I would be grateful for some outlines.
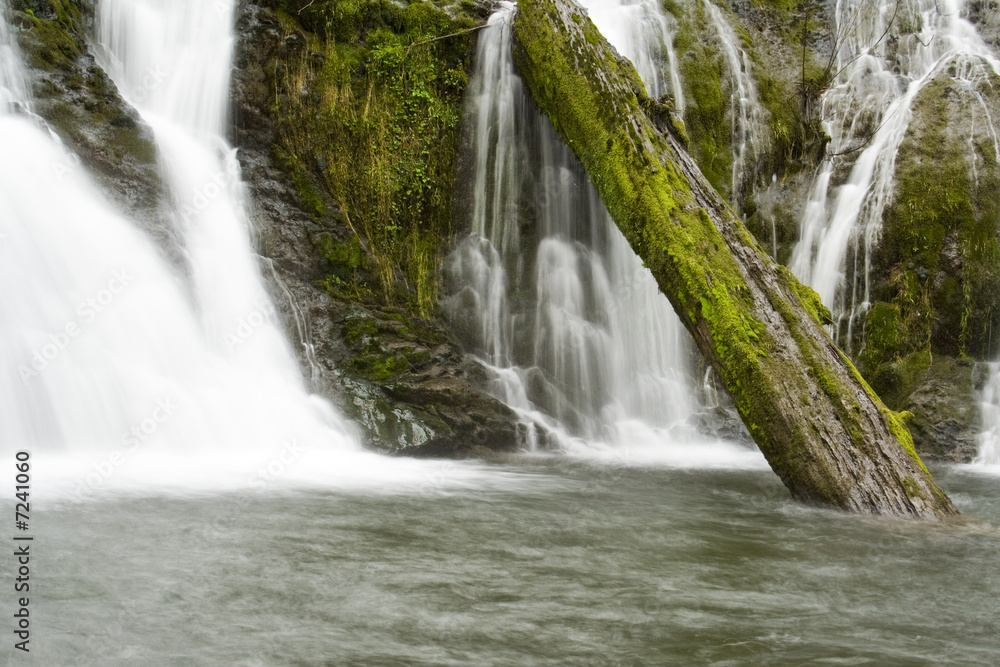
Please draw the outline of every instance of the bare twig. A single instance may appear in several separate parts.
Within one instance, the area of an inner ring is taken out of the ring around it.
[[[407,52],[415,46],[423,45],[448,38],[458,36],[480,30],[488,26],[486,24],[480,25],[453,33],[411,43],[407,48]]]

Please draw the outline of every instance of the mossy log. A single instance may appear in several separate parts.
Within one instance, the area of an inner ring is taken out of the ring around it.
[[[514,29],[514,56],[519,69],[535,99],[582,162],[619,228],[651,271],[706,358],[717,369],[748,428],[770,464],[797,500],[859,513],[942,519],[958,513],[915,453],[902,415],[889,411],[822,327],[829,315],[815,293],[770,259],[702,175],[673,132],[671,120],[663,106],[649,99],[635,69],[610,46],[580,7],[569,0],[519,0]]]

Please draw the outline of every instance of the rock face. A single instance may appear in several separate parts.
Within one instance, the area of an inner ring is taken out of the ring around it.
[[[821,327],[824,311],[816,296],[768,258],[705,179],[682,147],[673,124],[650,99],[631,64],[618,56],[579,7],[568,0],[521,0],[514,29],[515,59],[522,76],[537,101],[586,168],[615,221],[637,254],[643,259],[703,354],[719,372],[745,423],[770,465],[796,498],[860,513],[943,518],[957,513],[913,451],[910,437],[899,417],[887,409]]]
[[[517,447],[517,415],[484,391],[490,380],[480,365],[462,352],[449,330],[433,311],[423,318],[405,304],[391,305],[377,296],[328,289],[331,278],[369,272],[373,263],[347,220],[309,168],[291,173],[274,159],[277,129],[272,112],[275,67],[308,50],[305,36],[279,10],[280,19],[261,3],[245,2],[238,9],[239,30],[234,83],[234,136],[250,195],[251,214],[258,233],[262,267],[306,373],[316,391],[331,399],[359,424],[366,444],[378,450],[430,456],[483,456]],[[61,0],[14,0],[12,16],[29,69],[34,95],[33,109],[83,161],[54,168],[86,169],[123,213],[136,221],[183,271],[183,255],[175,240],[172,215],[165,201],[152,134],[97,64],[84,39],[93,22],[92,5]],[[315,216],[315,203],[302,193],[318,196],[325,213]]]
[[[664,4],[678,25],[674,41],[686,103],[683,119],[689,139],[688,149],[708,181],[727,199],[761,243],[779,262],[786,262],[798,237],[801,211],[814,170],[821,160],[826,138],[819,124],[819,96],[831,77],[828,55],[831,40],[827,21],[823,21],[823,3],[811,0],[801,3],[713,3],[716,9],[714,22],[703,0],[667,0]],[[755,89],[747,102],[760,108],[753,112],[740,108],[732,64],[725,55],[718,19],[730,30],[741,70],[748,65]],[[733,185],[734,135],[741,136],[743,120],[756,121],[757,127],[747,132],[750,139],[742,183]]]
[[[911,123],[897,156],[894,198],[883,217],[883,225],[872,260],[872,305],[855,343],[862,371],[892,408],[914,412],[914,438],[919,450],[933,458],[966,462],[975,454],[975,434],[981,427],[973,377],[974,360],[992,360],[998,348],[992,331],[1000,331],[1000,207],[996,197],[1000,184],[997,143],[987,119],[1000,113],[999,79],[975,87],[944,76],[926,86],[915,101]]]
[[[484,391],[490,381],[480,364],[463,353],[449,329],[436,314],[422,318],[402,301],[392,305],[369,286],[376,283],[377,264],[368,251],[368,239],[360,238],[340,204],[330,194],[321,175],[328,167],[320,157],[307,167],[288,169],[289,160],[278,160],[279,128],[271,107],[282,103],[275,99],[275,71],[287,67],[313,40],[284,13],[261,2],[241,2],[237,14],[238,39],[234,83],[234,138],[251,196],[253,220],[259,231],[261,251],[280,291],[274,296],[290,326],[290,339],[300,341],[300,358],[316,389],[336,402],[359,424],[369,446],[383,451],[432,456],[476,456],[517,448],[517,417],[510,409]],[[323,53],[316,51],[306,54],[322,67]]]
[[[996,154],[989,120],[1000,118],[996,80],[972,88],[961,81],[962,71],[942,71],[915,101],[912,123],[897,159],[895,200],[885,212],[882,232],[872,256],[872,308],[848,345],[859,369],[892,409],[912,411],[915,444],[921,455],[932,459],[968,460],[979,425],[978,398],[969,381],[967,360],[994,360],[998,351],[991,337],[1000,297],[995,239],[1000,219],[992,193],[997,189]],[[746,52],[768,124],[769,150],[754,157],[743,192],[734,194],[730,179],[733,152],[730,143],[735,121],[731,96],[732,75],[722,54],[720,39],[702,0],[670,0],[664,4],[678,22],[675,40],[687,104],[684,114],[690,152],[712,185],[733,204],[763,248],[784,264],[799,237],[803,208],[827,138],[819,127],[819,97],[832,75],[829,55],[838,36],[830,34],[830,6],[821,2],[787,3],[713,2],[738,37],[735,45]],[[965,14],[996,53],[1000,51],[1000,14],[996,0],[970,0]],[[925,382],[939,389],[948,385],[955,404],[966,405],[959,430],[928,397],[941,392],[923,386]],[[911,20],[901,14],[887,39],[890,47],[914,29]],[[848,177],[849,156],[833,175],[835,185]]]
[[[979,436],[982,429],[982,420],[976,393],[982,390],[988,375],[985,364],[977,364],[967,359],[957,359],[946,357],[934,357],[933,362],[907,400],[907,409],[915,415],[909,424],[915,444],[925,457],[955,463],[969,463],[977,454]]]

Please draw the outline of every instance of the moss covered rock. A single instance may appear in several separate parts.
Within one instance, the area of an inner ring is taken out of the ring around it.
[[[32,107],[57,133],[67,146],[83,163],[74,161],[53,167],[62,172],[83,167],[92,174],[120,209],[140,224],[180,261],[172,230],[162,204],[163,187],[159,176],[156,150],[151,130],[142,121],[137,112],[122,99],[114,84],[97,64],[86,42],[87,26],[92,18],[87,4],[64,0],[15,0],[11,19],[16,26],[19,45],[25,57],[33,96]]]
[[[971,360],[992,359],[998,343],[993,334],[1000,324],[1000,218],[998,146],[987,121],[987,114],[996,119],[1000,113],[1000,79],[973,86],[945,75],[925,86],[914,102],[912,120],[896,159],[896,180],[893,200],[884,213],[883,224],[872,259],[872,305],[855,343],[862,372],[894,408],[913,410],[922,449],[938,458],[968,459],[976,400],[969,381]],[[961,410],[949,400],[935,401],[951,378],[951,397],[968,403],[969,409]],[[963,427],[957,428],[948,414],[958,415]]]
[[[432,61],[419,60],[426,45],[414,44],[411,54],[422,64],[398,80],[412,86],[404,100],[400,91],[381,89],[378,57],[400,57],[392,67],[411,67],[404,38],[419,43],[425,34],[466,27],[470,18],[458,19],[432,5],[407,10],[392,2],[261,2],[242,2],[237,18],[238,40],[234,84],[234,131],[263,252],[287,293],[275,294],[293,340],[300,341],[300,358],[316,390],[326,395],[360,426],[366,444],[381,451],[431,456],[475,456],[517,448],[517,415],[484,391],[489,380],[480,366],[464,354],[440,315],[434,297],[439,279],[437,253],[449,244],[452,172],[417,192],[399,189],[438,170],[450,170],[457,147],[457,129],[447,124],[408,125],[427,109],[460,103],[464,77],[414,81],[447,57],[464,66],[471,61],[472,43],[463,32]]]
[[[739,39],[736,46],[746,52],[766,127],[759,131],[762,147],[747,166],[748,175],[737,193],[732,186],[734,119],[732,96],[734,81],[723,56],[718,30],[710,22],[704,0],[665,0],[664,7],[676,20],[675,50],[677,54],[686,103],[684,125],[689,141],[684,143],[711,184],[735,207],[752,233],[770,253],[781,262],[787,261],[797,240],[807,191],[827,140],[820,126],[819,97],[830,76],[828,52],[832,41],[823,3],[813,0],[805,2],[776,2],[760,0],[749,2],[714,2]]]

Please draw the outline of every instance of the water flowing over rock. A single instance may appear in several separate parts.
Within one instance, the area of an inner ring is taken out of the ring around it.
[[[956,511],[913,452],[910,437],[899,417],[885,408],[821,327],[822,312],[816,295],[772,263],[703,178],[660,113],[645,114],[650,100],[632,65],[619,58],[588,19],[563,0],[521,0],[515,25],[515,60],[530,90],[585,166],[620,229],[646,263],[703,352],[719,372],[751,432],[770,464],[797,498],[859,512],[945,518]]]
[[[737,211],[741,210],[744,190],[753,189],[757,174],[756,164],[769,148],[769,129],[767,125],[767,111],[760,102],[749,56],[741,46],[739,39],[720,9],[709,0],[704,0],[705,10],[718,36],[724,61],[727,67],[731,86],[732,153],[733,157],[730,202]]]
[[[141,91],[149,95],[143,110],[155,130],[164,166],[164,176],[180,217],[178,227],[192,275],[181,275],[130,222],[117,214],[91,185],[77,158],[30,119],[3,116],[3,146],[21,162],[4,161],[3,199],[9,233],[3,269],[6,284],[21,283],[23,292],[5,292],[5,346],[4,399],[12,408],[12,418],[4,420],[2,441],[49,451],[63,449],[73,452],[131,440],[130,426],[143,423],[149,414],[170,415],[142,440],[209,443],[222,448],[278,446],[283,440],[323,441],[332,447],[353,448],[347,429],[329,407],[309,397],[272,316],[273,311],[250,252],[248,229],[241,209],[239,175],[223,139],[231,37],[230,16],[176,4],[172,10],[109,1],[100,5],[101,40],[111,58],[132,63],[133,71],[117,70],[124,93],[138,104]],[[54,29],[42,19],[28,18],[25,38],[30,46],[33,32]],[[169,71],[160,88],[143,88],[145,77],[152,71]],[[136,10],[142,15],[155,23],[139,25]],[[187,197],[204,197],[203,208]],[[185,215],[185,204],[201,215]]]
[[[983,385],[981,392],[983,429],[978,442],[978,453],[974,462],[979,465],[992,466],[1000,466],[1000,363],[990,363],[988,369],[988,380]]]
[[[6,158],[0,162],[1,280],[19,289],[3,291],[0,337],[5,364],[0,394],[12,413],[0,426],[0,448],[30,448],[37,459],[48,461],[52,491],[83,499],[103,488],[257,488],[270,486],[282,474],[313,483],[346,485],[421,482],[426,474],[415,462],[387,459],[361,450],[355,431],[329,402],[309,391],[286,336],[286,324],[307,328],[307,321],[279,315],[273,296],[294,313],[295,305],[277,277],[254,251],[240,167],[225,138],[233,38],[232,4],[133,2],[106,0],[95,11],[99,59],[111,78],[94,61],[80,35],[82,14],[63,11],[45,18],[24,12],[11,12],[27,62],[26,77],[43,96],[18,101],[9,75],[17,57],[4,33],[4,105],[0,110],[0,140]],[[165,199],[158,206],[173,234],[166,240],[125,216],[130,182],[99,177],[102,161],[127,164],[134,151],[146,154]],[[124,155],[90,155],[99,131],[129,130],[135,138]],[[84,123],[77,134],[66,118]],[[83,94],[63,97],[66,86]],[[16,113],[30,107],[38,116]]]
[[[655,456],[675,460],[748,455],[710,442],[693,428],[702,409],[697,402],[691,351],[686,333],[653,279],[616,228],[582,168],[532,103],[512,65],[510,25],[514,7],[504,2],[481,35],[469,100],[473,151],[471,219],[473,232],[455,251],[446,266],[453,294],[447,302],[455,326],[465,329],[466,342],[481,354],[495,375],[495,393],[524,417],[526,446],[555,447],[583,454],[611,445],[627,456]],[[651,87],[666,83],[652,74],[665,55],[665,20],[645,4],[603,5],[595,15],[648,72]]]
[[[331,399],[360,426],[364,444],[380,451],[429,456],[485,456],[517,448],[517,415],[485,390],[489,381],[480,363],[464,353],[450,329],[437,317],[422,318],[403,306],[386,304],[379,296],[361,296],[347,288],[332,290],[326,286],[368,273],[374,262],[339,203],[325,191],[323,172],[335,166],[302,151],[302,161],[311,164],[290,175],[286,162],[275,158],[284,119],[275,113],[273,91],[286,83],[274,73],[297,72],[299,58],[306,69],[324,61],[324,54],[302,48],[298,40],[306,26],[291,28],[281,23],[268,2],[245,2],[237,13],[236,69],[233,84],[235,142],[248,187],[251,216],[258,231],[261,250],[269,259],[269,271],[293,297],[277,301],[286,321],[301,323],[288,332],[292,339],[300,341],[299,359],[316,391]],[[300,98],[305,103],[314,104],[307,117],[316,118],[326,113],[323,94],[318,91]],[[322,206],[309,206],[302,193],[310,193]]]
[[[949,76],[958,84],[974,88],[1000,72],[1000,63],[962,14],[962,0],[940,3],[925,0],[838,3],[836,17],[839,39],[834,56],[835,85],[822,97],[822,116],[831,139],[828,154],[813,187],[802,223],[801,237],[789,265],[801,280],[816,289],[824,303],[830,306],[837,320],[835,335],[850,349],[858,316],[863,316],[872,300],[872,254],[882,227],[883,214],[893,198],[897,156],[911,120],[914,102],[925,87],[940,76]],[[834,172],[849,167],[850,175],[843,184]]]

